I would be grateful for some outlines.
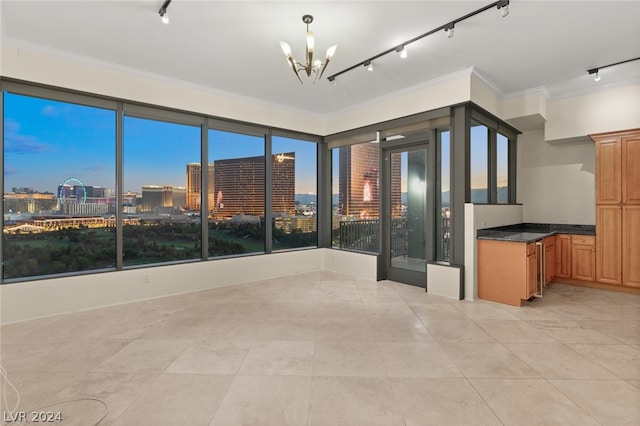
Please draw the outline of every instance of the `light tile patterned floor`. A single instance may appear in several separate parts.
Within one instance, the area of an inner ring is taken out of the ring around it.
[[[427,294],[421,289],[388,281],[375,282],[328,272],[317,272],[63,315],[4,326],[1,330],[2,364],[22,396],[21,410],[29,411],[47,403],[73,396],[93,396],[106,401],[110,409],[101,425],[279,426],[290,425],[400,425],[640,425],[640,296],[555,284],[549,287],[544,297],[519,308],[483,301],[455,301]],[[87,425],[101,417],[104,407],[92,400],[46,408],[64,414],[64,425]]]

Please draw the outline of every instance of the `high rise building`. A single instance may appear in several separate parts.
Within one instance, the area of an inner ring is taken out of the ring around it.
[[[354,216],[361,219],[378,218],[380,201],[379,162],[379,144],[365,143],[339,148],[339,203],[340,213],[346,216]],[[392,159],[391,192],[391,203],[392,209],[399,208],[401,204],[401,194],[400,157],[395,155]]]
[[[186,206],[188,210],[200,210],[201,206],[201,194],[202,190],[201,177],[201,163],[188,163],[186,167]],[[210,163],[208,165],[208,202],[209,210],[212,210],[212,206],[214,205],[214,165]]]
[[[158,207],[174,207],[173,202],[173,186],[169,185],[146,185],[142,187],[142,212],[146,213],[153,212]]]
[[[214,176],[216,202],[214,210],[216,217],[231,217],[235,215],[242,215],[263,216],[265,209],[265,156],[250,157],[219,160],[214,162]],[[280,213],[295,213],[295,152],[276,154],[272,156],[272,211]]]

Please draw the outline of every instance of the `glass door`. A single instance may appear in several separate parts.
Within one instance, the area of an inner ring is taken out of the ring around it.
[[[383,149],[383,172],[385,183],[384,194],[383,253],[387,279],[419,286],[426,287],[426,272],[427,252],[432,236],[428,229],[428,200],[427,167],[428,145],[424,143],[405,147]]]

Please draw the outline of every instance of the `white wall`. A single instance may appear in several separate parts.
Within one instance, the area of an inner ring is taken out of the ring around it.
[[[486,205],[465,203],[465,269],[464,273],[465,281],[465,300],[477,300],[477,242],[476,235],[478,229],[490,228],[499,226],[517,224],[523,222],[523,206],[519,205]]]
[[[552,144],[545,142],[542,130],[524,132],[518,137],[517,202],[524,205],[524,222],[583,224],[595,225],[595,144],[591,142],[576,144]]]
[[[191,263],[75,276],[69,277],[3,284],[0,288],[0,323],[13,322],[67,312],[206,289],[222,287],[247,282],[324,269],[324,250],[320,249],[304,250]]]
[[[140,102],[214,116],[315,134],[324,134],[325,119],[319,116],[239,96],[133,69],[128,69],[104,63],[91,62],[86,58],[73,58],[42,51],[28,50],[23,48],[9,47],[2,45],[0,53],[2,60],[2,76],[117,98]]]
[[[545,140],[549,141],[562,140],[567,140],[592,134],[640,128],[640,84],[633,84],[625,86],[609,88],[605,86],[600,90],[594,93],[548,101],[548,120],[545,126]]]
[[[251,256],[137,269],[13,283],[0,285],[0,324],[4,324],[63,313],[189,292],[228,286],[248,282],[320,270],[329,270],[366,279],[376,279],[376,256],[329,249],[310,249]]]

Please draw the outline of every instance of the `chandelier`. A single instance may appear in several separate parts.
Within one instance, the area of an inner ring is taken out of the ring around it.
[[[307,25],[306,48],[306,61],[304,64],[294,59],[289,44],[283,41],[280,41],[280,45],[287,59],[289,65],[295,74],[299,81],[303,84],[303,82],[300,76],[300,72],[304,71],[309,78],[312,72],[315,74],[314,82],[323,75],[326,68],[337,48],[337,44],[328,48],[326,54],[324,62],[317,60],[313,61],[314,37],[313,32],[309,31],[309,26],[313,21],[313,16],[309,15],[304,15],[301,20]]]

